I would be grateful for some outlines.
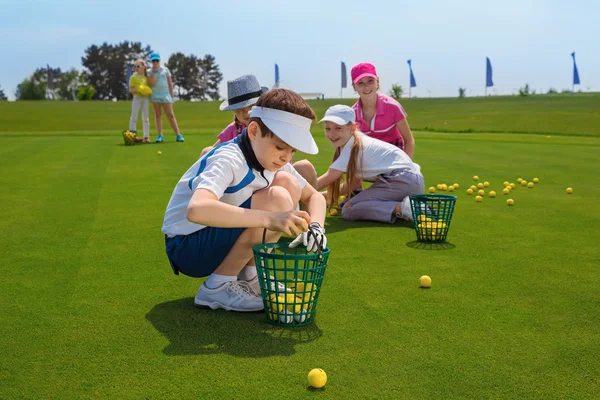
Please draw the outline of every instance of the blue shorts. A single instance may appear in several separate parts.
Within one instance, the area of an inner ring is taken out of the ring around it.
[[[179,235],[170,238],[165,235],[166,253],[174,273],[177,275],[180,273],[192,277],[204,277],[210,275],[222,262],[241,234],[247,228],[223,228],[207,227],[188,235]],[[251,204],[251,197],[239,207],[249,209]]]

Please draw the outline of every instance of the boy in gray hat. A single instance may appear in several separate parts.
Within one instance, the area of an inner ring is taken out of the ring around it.
[[[264,309],[251,247],[262,242],[264,232],[268,242],[277,241],[282,233],[297,236],[290,246],[305,244],[310,252],[326,248],[327,242],[324,234],[325,200],[289,163],[296,150],[317,155],[318,149],[309,128],[316,115],[299,94],[286,89],[274,89],[261,96],[252,109],[248,127],[234,140],[221,144],[197,161],[180,179],[173,192],[167,208],[162,229],[165,235],[166,251],[173,271],[193,277],[209,277],[200,287],[194,301],[197,306],[236,311],[259,311]],[[296,211],[299,201],[304,204],[307,211]]]

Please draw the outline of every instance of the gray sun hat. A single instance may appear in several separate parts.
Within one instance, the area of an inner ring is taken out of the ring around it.
[[[267,87],[261,87],[258,82],[257,78],[253,75],[245,75],[233,80],[227,82],[228,94],[228,99],[223,102],[220,106],[220,111],[231,111],[254,105],[262,94],[269,90]]]

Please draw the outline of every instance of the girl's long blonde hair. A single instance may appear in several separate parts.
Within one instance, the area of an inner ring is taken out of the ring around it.
[[[351,149],[350,156],[345,174],[332,183],[328,187],[327,194],[329,207],[330,209],[338,206],[340,195],[344,195],[348,198],[352,190],[351,184],[362,169],[363,156],[362,147],[361,132],[356,128],[356,124],[352,123],[354,142]],[[337,160],[340,157],[341,149],[339,146],[335,151],[333,161]],[[346,182],[344,193],[340,193],[340,186],[345,181]]]

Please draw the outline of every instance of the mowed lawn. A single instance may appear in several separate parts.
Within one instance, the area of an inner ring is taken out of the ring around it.
[[[177,144],[168,128],[164,145],[123,146],[120,131],[127,127],[130,103],[0,103],[0,163],[3,183],[0,187],[4,215],[0,220],[2,238],[0,272],[0,399],[75,399],[308,398],[347,399],[420,398],[593,399],[600,393],[600,253],[598,249],[600,180],[600,96],[450,99],[416,99],[404,102],[412,126],[461,131],[494,131],[489,133],[416,132],[416,162],[421,165],[427,186],[458,183],[457,203],[448,238],[454,248],[410,248],[417,236],[409,224],[351,223],[329,216],[326,227],[331,253],[313,325],[303,328],[278,328],[267,324],[263,313],[244,314],[196,309],[192,300],[202,280],[173,275],[164,252],[164,240],[160,230],[165,208],[175,183],[233,116],[218,111],[217,103],[181,103],[174,106],[187,140]],[[310,159],[323,174],[333,154],[318,124],[312,128],[322,153]],[[478,203],[465,192],[475,174],[499,194]],[[305,375],[314,367],[324,368],[330,378],[324,390],[309,390]],[[502,195],[502,181],[541,179],[532,190],[518,186],[509,196]],[[432,289],[419,289],[418,278],[425,273],[433,278]],[[311,102],[320,118],[333,101]],[[516,200],[513,208],[506,205],[507,196]]]

